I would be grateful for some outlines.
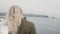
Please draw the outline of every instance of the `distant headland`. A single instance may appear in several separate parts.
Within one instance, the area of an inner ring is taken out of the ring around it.
[[[39,17],[50,18],[46,15],[41,15],[29,14],[24,14],[24,16],[29,17]],[[7,14],[5,13],[0,13],[0,16],[5,16]]]
[[[24,16],[31,17],[39,17],[50,18],[46,15],[41,15],[29,14],[24,14]]]

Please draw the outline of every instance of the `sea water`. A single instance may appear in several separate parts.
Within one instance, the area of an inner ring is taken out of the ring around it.
[[[36,30],[37,34],[60,34],[60,18],[48,18],[36,17],[26,17],[28,21],[30,21],[34,23]],[[1,25],[1,22],[2,24],[5,22],[2,22],[1,21],[0,26],[0,34],[9,34],[7,33],[8,31],[8,30],[7,26],[3,25]],[[1,26],[2,26],[2,27],[1,28]],[[4,33],[2,33],[2,32],[3,32]]]
[[[6,21],[0,21],[0,34],[8,34],[8,27],[6,23],[4,22]]]
[[[34,23],[35,25],[36,30],[37,34],[60,34],[60,18],[48,18],[36,17],[27,17],[27,21],[28,20]]]

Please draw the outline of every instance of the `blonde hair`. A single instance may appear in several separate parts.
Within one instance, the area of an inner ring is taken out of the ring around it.
[[[6,21],[8,24],[9,31],[13,32],[11,33],[13,34],[17,34],[18,28],[19,25],[20,27],[21,23],[21,19],[25,18],[23,16],[22,9],[19,7],[15,5],[13,6],[9,9],[9,13],[8,11],[6,18]]]

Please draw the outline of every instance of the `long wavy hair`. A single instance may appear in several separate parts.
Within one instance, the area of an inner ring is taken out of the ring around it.
[[[18,6],[15,5],[10,8],[8,14],[7,12],[6,21],[8,24],[8,28],[10,33],[11,32],[13,34],[17,34],[18,29],[18,25],[19,27],[21,25],[21,21],[24,17],[22,11],[22,9]]]

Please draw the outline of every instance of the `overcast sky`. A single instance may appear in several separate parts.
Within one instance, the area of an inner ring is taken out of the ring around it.
[[[23,13],[34,14],[47,15],[49,16],[60,17],[60,0],[0,0],[0,12],[7,12],[10,6],[11,7],[13,5],[17,5],[21,7],[23,11]]]

